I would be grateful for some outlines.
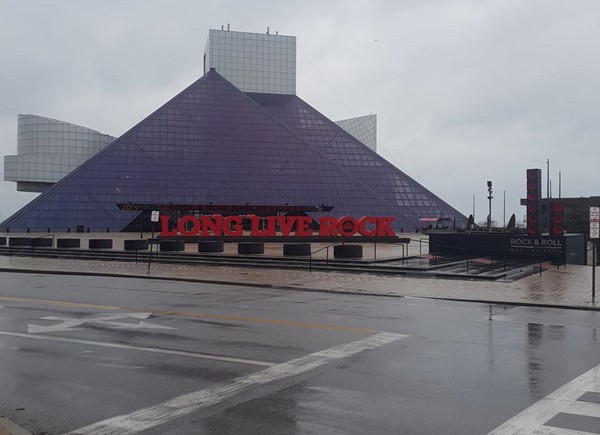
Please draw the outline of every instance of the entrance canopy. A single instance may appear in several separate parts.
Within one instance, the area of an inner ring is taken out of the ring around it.
[[[449,229],[449,223],[453,221],[453,219],[449,217],[425,217],[418,219],[422,226],[422,229]]]

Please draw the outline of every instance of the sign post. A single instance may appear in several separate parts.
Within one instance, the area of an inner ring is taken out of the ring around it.
[[[148,267],[148,273],[150,272],[150,268],[152,256],[152,251],[153,243],[155,232],[155,223],[159,221],[159,218],[160,212],[156,210],[151,211],[152,232],[152,237],[150,241],[150,249]]]
[[[595,303],[595,279],[596,257],[596,246],[597,240],[600,236],[600,207],[590,207],[590,238],[593,242],[592,261],[592,302]]]

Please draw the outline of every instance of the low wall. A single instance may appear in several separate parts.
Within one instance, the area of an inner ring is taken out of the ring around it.
[[[562,236],[530,236],[525,234],[495,233],[431,233],[429,237],[429,253],[454,255],[468,257],[478,256],[500,258],[529,258],[539,260],[550,261],[563,264],[586,264],[586,243],[584,234],[570,234]]]

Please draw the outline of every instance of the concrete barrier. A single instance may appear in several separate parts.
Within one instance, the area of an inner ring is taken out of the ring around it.
[[[81,247],[81,239],[56,239],[56,247],[59,248],[77,248]]]
[[[8,246],[15,247],[31,247],[31,238],[23,237],[10,237],[8,240]]]
[[[334,258],[363,258],[363,249],[362,245],[334,245]]]
[[[238,254],[246,255],[264,254],[264,243],[260,242],[246,242],[244,243],[238,243]]]
[[[56,247],[59,248],[80,248],[81,240],[77,238],[58,238],[56,243]]]
[[[310,255],[311,251],[311,244],[307,243],[292,243],[288,244],[283,244],[283,256],[306,256]]]
[[[53,247],[53,243],[55,241],[50,237],[46,237],[48,238],[40,238],[32,239],[31,242],[31,246],[34,247]]]
[[[149,248],[149,241],[146,239],[132,239],[128,240],[124,240],[124,251],[139,250],[148,250]]]
[[[112,249],[113,245],[113,240],[111,239],[90,239],[88,245],[89,249]]]
[[[212,240],[208,241],[198,241],[198,253],[217,253],[224,252],[224,241],[220,240]]]
[[[169,240],[162,240],[159,242],[160,252],[176,252],[185,250],[185,241],[182,239],[171,239]]]

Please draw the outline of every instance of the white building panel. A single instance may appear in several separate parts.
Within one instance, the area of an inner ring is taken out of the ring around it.
[[[338,121],[335,123],[345,130],[357,139],[375,151],[377,150],[377,119],[376,114],[362,116]]]
[[[262,34],[211,29],[208,36],[204,56],[204,74],[211,68],[215,68],[217,72],[244,92],[272,93],[277,94],[296,94],[296,37],[268,33]]]
[[[4,156],[4,181],[17,181],[17,190],[26,191],[43,192],[66,175],[116,139],[117,138],[84,127],[57,120],[29,114],[23,115],[19,114],[18,119],[17,144],[17,155]]]

